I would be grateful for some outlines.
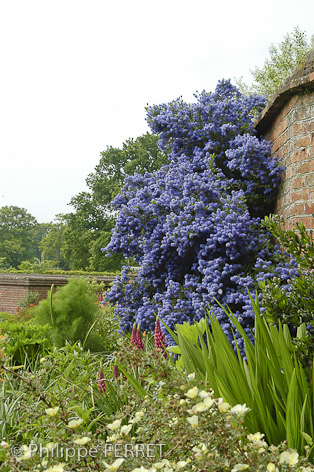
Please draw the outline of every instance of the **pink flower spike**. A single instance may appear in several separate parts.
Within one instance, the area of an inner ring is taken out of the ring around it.
[[[114,372],[114,376],[117,380],[120,376],[119,371],[117,364],[115,364],[114,367],[113,374]]]
[[[165,349],[165,344],[166,344],[164,335],[163,334],[160,325],[159,319],[158,318],[156,319],[155,328],[154,339],[156,348],[161,349],[163,352],[164,357],[167,358],[167,355]]]
[[[139,350],[144,350],[145,348],[142,340],[142,336],[141,332],[140,325],[138,325],[136,334],[136,338],[135,343],[136,341],[136,346],[137,346]]]
[[[106,386],[103,372],[100,369],[99,374],[99,378],[97,382],[98,391],[101,393],[104,393],[106,390]]]
[[[135,345],[136,347],[136,336],[137,332],[136,329],[136,325],[134,322],[131,335],[131,339],[130,344],[131,344],[131,348],[132,350],[132,345]]]

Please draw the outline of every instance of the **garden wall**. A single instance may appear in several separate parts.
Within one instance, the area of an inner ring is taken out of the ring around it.
[[[56,287],[65,285],[70,277],[74,277],[76,276],[58,275],[19,274],[6,274],[0,274],[0,311],[15,314],[18,312],[17,308],[19,307],[21,299],[22,299],[31,291],[38,291],[40,298],[40,300],[46,298],[48,290],[50,290],[52,284]],[[88,276],[91,280],[96,279],[99,283],[102,282],[108,287],[113,282],[115,277],[92,276]]]
[[[283,216],[286,221],[286,228],[290,229],[299,221],[303,221],[307,229],[314,229],[314,113],[314,49],[307,57],[303,65],[287,80],[270,101],[256,123],[257,132],[273,142],[272,154],[282,159],[285,170],[279,192],[277,203],[276,212]]]

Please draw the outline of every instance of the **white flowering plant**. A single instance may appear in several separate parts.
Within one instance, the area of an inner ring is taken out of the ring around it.
[[[57,472],[78,471],[107,471],[154,472],[161,470],[166,472],[187,471],[222,471],[231,470],[304,471],[314,470],[313,466],[305,459],[310,450],[305,448],[303,457],[297,451],[289,449],[285,442],[275,446],[270,445],[262,432],[249,432],[244,424],[250,409],[247,405],[227,402],[222,398],[216,398],[209,384],[192,373],[180,372],[169,360],[164,358],[158,349],[150,351],[131,349],[128,354],[126,348],[117,354],[116,362],[124,355],[123,366],[129,377],[133,374],[130,367],[135,360],[141,364],[140,378],[133,377],[133,384],[121,375],[111,382],[116,395],[125,395],[126,402],[118,404],[116,410],[105,410],[101,407],[106,401],[110,402],[113,390],[98,391],[95,380],[97,365],[93,356],[73,362],[73,353],[68,349],[65,355],[75,371],[72,377],[69,370],[65,376],[56,373],[58,364],[57,356],[45,360],[41,369],[34,373],[20,371],[14,381],[25,385],[25,394],[20,399],[20,419],[14,434],[2,439],[0,448],[2,461],[1,469],[5,472],[31,470]],[[103,365],[103,371],[107,385],[112,371],[112,366]],[[90,360],[90,379],[82,366]],[[39,456],[40,447],[45,449],[45,458]],[[135,450],[140,450],[141,454],[136,457]],[[62,353],[62,367],[66,363]],[[80,382],[79,370],[84,381]],[[15,453],[18,444],[19,454]],[[137,382],[141,389],[136,388]]]

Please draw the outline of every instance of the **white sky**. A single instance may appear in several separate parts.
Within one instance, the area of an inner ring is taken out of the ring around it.
[[[309,38],[314,32],[314,0],[265,0],[257,2],[250,0],[157,0],[0,0],[0,206],[13,205],[25,208],[40,222],[50,222],[57,213],[67,213],[73,209],[67,204],[73,196],[86,189],[85,179],[99,161],[100,153],[108,146],[119,146],[130,137],[135,138],[148,130],[145,120],[145,105],[170,101],[182,95],[185,100],[192,101],[195,91],[213,91],[218,80],[243,76],[246,81],[251,81],[250,69],[263,65],[271,43],[278,44],[296,25],[307,32]]]

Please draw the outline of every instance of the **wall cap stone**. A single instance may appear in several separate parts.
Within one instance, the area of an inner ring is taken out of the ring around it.
[[[95,279],[99,282],[103,282],[108,285],[115,280],[115,276],[93,276],[61,275],[37,274],[28,274],[0,273],[0,285],[19,286],[29,286],[33,287],[36,286],[45,287],[45,286],[49,287],[53,284],[56,286],[64,285],[68,282],[69,278],[74,278],[85,277],[91,280]]]
[[[271,97],[266,106],[255,123],[254,127],[257,131],[259,135],[263,134],[270,126],[275,117],[278,115],[283,107],[293,95],[310,90],[314,90],[314,49],[309,53],[308,53],[304,62],[283,84],[278,90],[275,95]]]

